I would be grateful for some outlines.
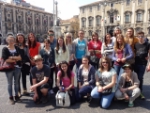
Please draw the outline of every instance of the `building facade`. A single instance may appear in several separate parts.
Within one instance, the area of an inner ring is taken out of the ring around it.
[[[95,31],[100,35],[98,36],[103,37],[106,33],[110,33],[112,34],[114,27],[118,26],[119,27],[121,28],[123,34],[125,34],[127,29],[127,28],[132,27],[134,28],[135,32],[136,33],[141,30],[145,32],[145,33],[149,38],[150,34],[150,0],[100,0],[100,1],[85,5],[80,7],[79,22],[80,20],[80,29],[82,29],[85,31],[85,35],[90,38],[92,34],[93,31]]]
[[[39,8],[32,5],[23,3],[23,5],[21,4],[11,4],[3,2],[0,1],[0,19],[1,23],[0,24],[0,34],[4,37],[8,36],[6,35],[8,34],[12,34],[16,35],[18,33],[24,33],[25,35],[31,32],[35,33],[37,35],[42,35],[47,34],[48,29],[52,29],[53,25],[53,14],[49,13],[44,11],[43,8]]]

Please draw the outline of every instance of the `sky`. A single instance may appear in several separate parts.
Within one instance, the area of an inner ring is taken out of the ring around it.
[[[79,13],[79,7],[83,5],[84,5],[98,1],[99,0],[54,0],[58,2],[58,15],[61,19],[66,20],[64,19],[68,19],[74,16],[74,15],[78,15]],[[33,5],[38,6],[46,9],[45,10],[45,11],[53,13],[53,0],[24,0],[27,2]],[[10,0],[7,0],[7,2],[10,2]]]

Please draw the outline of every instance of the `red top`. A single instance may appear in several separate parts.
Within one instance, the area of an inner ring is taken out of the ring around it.
[[[102,42],[100,40],[96,41],[91,40],[88,44],[88,50],[100,50],[101,51]],[[101,58],[101,54],[99,53],[95,55],[99,58]]]
[[[39,54],[39,50],[40,44],[41,43],[37,42],[35,47],[33,48],[29,48],[29,54],[32,59],[34,56]]]

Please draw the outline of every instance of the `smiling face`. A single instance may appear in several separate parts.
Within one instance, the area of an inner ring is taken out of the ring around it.
[[[68,69],[68,68],[67,64],[61,64],[61,69],[66,73]]]
[[[126,34],[128,37],[132,37],[133,35],[133,30],[132,29],[128,29]]]
[[[16,38],[18,38],[18,42],[22,44],[24,41],[24,39],[22,35],[20,35]]]
[[[64,44],[63,39],[59,38],[58,41],[59,46],[63,46],[63,42]]]
[[[79,31],[78,36],[79,34],[79,38],[83,39],[84,37],[84,32],[83,31]]]
[[[30,34],[29,36],[29,40],[32,42],[36,41],[35,40],[35,36],[34,38],[33,34]]]
[[[6,40],[9,46],[10,45],[14,45],[15,44],[15,40],[13,36],[8,36]]]
[[[89,63],[89,62],[88,58],[83,57],[82,60],[82,64],[84,65],[88,65]]]

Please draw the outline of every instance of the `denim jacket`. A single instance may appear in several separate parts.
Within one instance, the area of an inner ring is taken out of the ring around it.
[[[95,84],[95,69],[91,64],[89,67],[88,79],[89,85],[93,86],[94,88]],[[83,66],[81,65],[77,73],[77,80],[79,83],[80,81],[82,85],[84,83],[82,74]]]
[[[123,55],[125,59],[126,57],[126,60],[128,60],[132,58],[133,58],[134,55],[132,50],[129,44],[126,44],[124,49],[123,50]],[[116,52],[114,50],[112,56],[113,61],[116,61],[117,59]]]

